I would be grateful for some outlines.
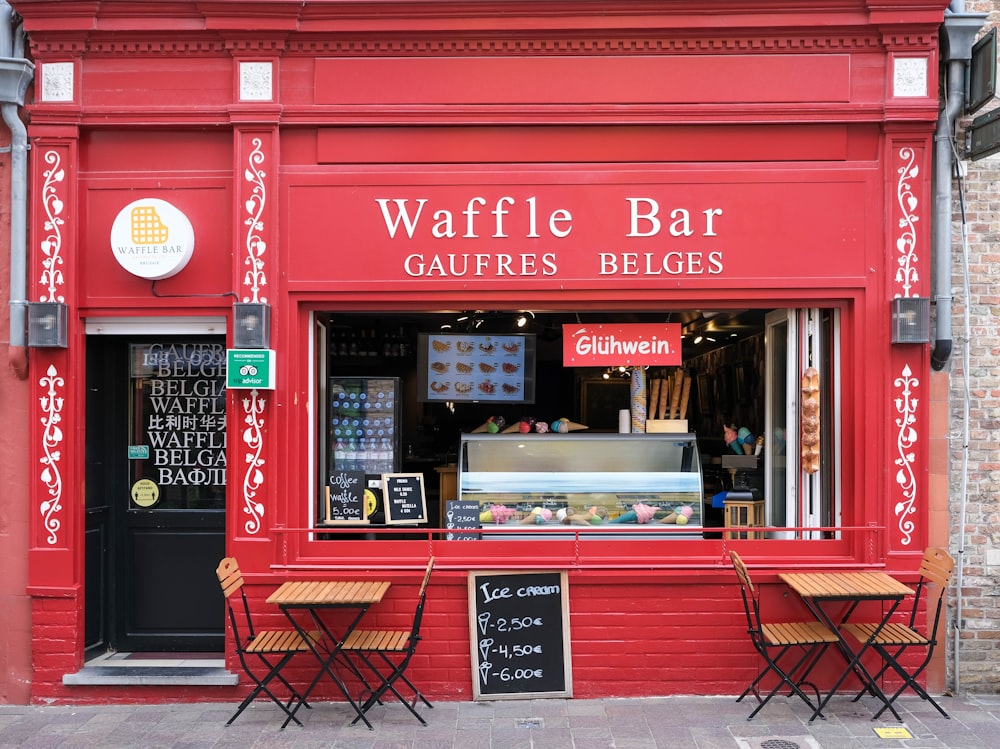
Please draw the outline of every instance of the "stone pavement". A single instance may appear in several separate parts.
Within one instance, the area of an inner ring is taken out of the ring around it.
[[[952,717],[945,719],[917,697],[903,697],[896,703],[904,723],[871,719],[870,704],[835,698],[826,711],[828,718],[810,723],[802,702],[776,697],[750,723],[746,719],[754,703],[736,703],[733,697],[672,696],[635,699],[536,699],[483,702],[437,702],[432,710],[422,708],[429,725],[421,726],[399,703],[376,707],[369,713],[375,729],[349,725],[349,709],[345,703],[321,703],[301,712],[304,725],[280,730],[280,712],[267,702],[256,702],[230,727],[224,725],[236,706],[222,703],[80,706],[28,706],[0,705],[0,746],[71,749],[258,749],[284,747],[292,749],[629,749],[859,749],[867,747],[913,747],[921,749],[994,749],[1000,746],[1000,694],[940,699]],[[874,728],[905,729],[914,738],[881,738]]]

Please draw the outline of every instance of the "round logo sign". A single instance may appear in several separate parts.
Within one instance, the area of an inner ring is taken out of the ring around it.
[[[167,278],[179,273],[187,264],[193,255],[194,245],[194,233],[191,223],[184,213],[168,202],[153,198],[145,198],[131,203],[123,208],[114,220],[111,231],[111,247],[117,261],[127,272],[145,279],[156,280]]]
[[[149,479],[141,479],[133,484],[131,491],[131,496],[134,503],[140,507],[147,508],[154,506],[159,501],[159,489],[155,482]]]

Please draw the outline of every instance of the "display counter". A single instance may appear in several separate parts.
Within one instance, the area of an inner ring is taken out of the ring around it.
[[[541,528],[567,525],[585,528],[642,531],[688,525],[702,526],[703,477],[695,434],[637,434],[546,434],[466,434],[461,437],[458,467],[458,498],[464,502],[479,502],[481,527],[514,526]]]

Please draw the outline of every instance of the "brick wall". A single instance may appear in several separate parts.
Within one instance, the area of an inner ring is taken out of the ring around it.
[[[964,288],[965,263],[962,257],[961,208],[955,191],[952,265],[954,349],[949,364],[949,469],[948,478],[950,549],[961,552],[962,602],[960,640],[957,661],[950,626],[948,643],[948,688],[954,688],[956,665],[960,691],[987,693],[1000,692],[1000,502],[998,496],[1000,477],[1000,315],[1000,153],[969,163],[964,186],[965,215],[968,237],[968,294]],[[1000,24],[1000,1],[966,3],[966,12],[989,13],[985,30]],[[973,116],[979,116],[997,106],[996,99]],[[954,608],[949,606],[951,624],[955,621]],[[964,133],[959,130],[959,145],[964,145]],[[965,386],[969,392],[966,418]]]

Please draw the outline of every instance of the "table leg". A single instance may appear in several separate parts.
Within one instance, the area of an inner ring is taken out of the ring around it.
[[[809,722],[822,714],[823,709],[852,672],[858,676],[864,688],[883,703],[883,707],[879,714],[887,707],[899,722],[901,719],[889,700],[860,660],[870,647],[871,643],[889,620],[902,599],[895,599],[884,614],[881,622],[872,635],[857,651],[853,650],[842,632],[841,627],[854,611],[860,601],[853,601],[841,617],[838,623],[817,600],[809,598],[802,599],[815,616],[838,635],[838,647],[847,662],[847,667],[824,698],[820,702]]]
[[[295,705],[290,714],[282,725],[283,730],[293,718],[299,707],[306,701],[324,673],[328,675],[354,710],[358,718],[362,720],[369,729],[374,730],[372,725],[350,693],[345,683],[335,672],[332,667],[338,655],[342,654],[342,646],[347,637],[357,626],[369,606],[363,606],[359,611],[346,630],[342,638],[337,639],[315,609],[308,609],[311,617],[317,627],[325,636],[321,639],[328,640],[333,644],[325,657],[310,640],[306,638],[311,650],[320,664],[320,668],[303,694],[303,699]],[[289,608],[282,607],[294,627],[305,636],[305,630],[292,614]]]

